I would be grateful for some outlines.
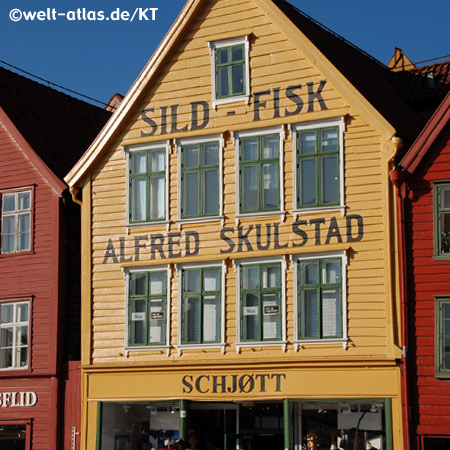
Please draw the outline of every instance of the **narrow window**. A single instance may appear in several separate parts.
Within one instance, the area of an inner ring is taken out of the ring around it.
[[[450,298],[437,298],[436,303],[436,374],[439,376],[450,377]]]
[[[166,341],[167,313],[167,271],[161,270],[162,271],[134,272],[130,273],[129,314],[129,345],[139,345],[143,346],[154,345],[164,345]]]
[[[166,217],[166,148],[154,148],[142,151],[131,151],[129,156],[130,202],[130,222],[133,223],[157,221],[163,221]]]
[[[28,367],[29,359],[29,302],[13,302],[9,303],[1,303],[0,306],[0,369],[22,369]]]
[[[438,256],[450,256],[450,184],[437,184],[435,187],[435,198],[434,196],[435,204],[435,254]]]
[[[3,254],[27,251],[31,250],[31,191],[24,191],[20,192],[4,193],[2,197],[1,251]]]
[[[281,263],[269,263],[265,264],[246,264],[241,266],[241,291],[241,337],[243,341],[254,341],[281,340],[282,334],[282,306],[281,301],[282,297],[281,268]]]
[[[220,334],[221,326],[221,269],[218,267],[205,267],[201,268],[188,268],[182,269],[182,344],[190,344],[215,343],[220,342],[221,338]]]
[[[216,98],[218,99],[243,95],[246,91],[245,82],[246,66],[245,49],[244,44],[233,45],[233,46],[217,48],[215,51],[215,69],[216,91]]]

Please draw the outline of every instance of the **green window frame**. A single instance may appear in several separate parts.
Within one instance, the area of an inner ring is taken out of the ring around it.
[[[281,190],[280,161],[280,134],[263,134],[265,135],[245,136],[239,138],[239,171],[240,213],[250,213],[270,211],[279,211],[281,206],[281,201],[280,194]]]
[[[16,301],[14,302],[4,302],[0,303],[0,369],[24,369],[28,368],[29,362],[30,331],[30,301]]]
[[[166,220],[166,193],[167,173],[166,169],[167,161],[167,151],[165,147],[156,147],[142,150],[130,150],[129,155],[129,222],[134,223],[160,222]]]
[[[182,199],[181,206],[181,219],[200,217],[218,216],[220,204],[220,191],[219,187],[220,179],[220,146],[218,141],[213,141],[209,142],[194,143],[181,146],[181,195]]]
[[[270,262],[266,263],[242,264],[240,268],[240,341],[246,342],[281,341],[283,336],[283,326],[282,322],[283,318],[282,271],[280,262]]]
[[[183,268],[181,272],[182,284],[181,308],[182,312],[181,335],[181,344],[201,344],[220,343],[222,339],[222,314],[221,310],[222,300],[222,268],[219,266],[207,266],[203,267]]]
[[[330,257],[328,258],[304,259],[298,260],[297,272],[298,294],[298,340],[343,338],[343,263],[341,257]]]
[[[331,206],[340,205],[341,201],[340,174],[340,131],[339,126],[323,127],[297,130],[297,166],[296,170],[297,186],[297,204],[298,208],[325,207]]]
[[[450,182],[438,183],[434,184],[434,256],[439,259],[450,259]]]
[[[168,274],[167,270],[154,270],[150,271],[138,271],[129,273],[128,332],[128,346],[157,346],[166,345],[166,340],[168,313],[167,307],[168,297]]]
[[[219,46],[214,49],[215,97],[217,99],[224,99],[233,97],[246,95],[246,74],[247,70],[246,63],[246,45],[244,43],[228,46]]]
[[[436,377],[450,378],[450,297],[436,297],[435,300],[435,349],[436,371]]]
[[[32,190],[23,190],[15,192],[5,192],[1,194],[1,254],[8,254],[24,252],[31,250],[32,230]]]

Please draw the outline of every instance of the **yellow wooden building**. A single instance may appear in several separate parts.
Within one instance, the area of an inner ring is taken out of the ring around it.
[[[162,448],[181,439],[187,448],[211,450],[367,448],[403,449],[400,368],[401,351],[395,265],[392,192],[388,175],[398,148],[416,132],[414,115],[390,84],[386,67],[282,0],[189,0],[166,36],[126,96],[119,109],[66,179],[76,200],[82,204],[82,380],[83,404],[81,445],[83,450]]]

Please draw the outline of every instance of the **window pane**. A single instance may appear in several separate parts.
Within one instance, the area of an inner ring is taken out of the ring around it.
[[[450,252],[450,213],[441,213],[440,215],[441,227],[441,251],[442,253],[446,253]]]
[[[131,344],[146,344],[146,300],[139,300],[137,301],[133,301],[131,305],[131,328],[130,332],[131,336]]]
[[[191,270],[186,270],[184,273],[184,288],[185,292],[200,292],[200,273],[201,273],[200,269],[189,269]]]
[[[184,340],[187,342],[199,342],[200,338],[200,299],[196,297],[185,298],[185,312],[184,335]]]
[[[263,164],[263,209],[273,209],[278,208],[280,204],[279,181],[279,167],[278,163],[273,163],[269,164]]]
[[[3,212],[11,212],[16,210],[15,201],[16,197],[15,194],[4,194],[2,198],[3,198],[3,206],[2,208]]]
[[[214,269],[205,269],[203,273],[203,289],[205,292],[218,291],[220,290],[220,270],[216,268],[212,268]]]
[[[243,340],[259,340],[259,299],[258,295],[254,294],[245,294],[243,297]]]
[[[262,138],[262,157],[263,159],[274,158],[278,158],[279,154],[279,141],[278,136],[267,136]]]
[[[445,354],[444,359],[444,370],[450,370],[450,354]]]
[[[444,307],[444,318],[446,319],[450,319],[450,302],[449,304],[445,304]]]
[[[11,347],[13,344],[13,328],[11,327],[5,327],[1,329],[1,347]]]
[[[204,187],[203,191],[204,197],[204,214],[207,215],[219,214],[219,179],[217,170],[209,170],[204,172]]]
[[[445,320],[444,323],[444,333],[445,335],[450,337],[450,320]]]
[[[278,293],[273,294],[267,294],[263,295],[263,339],[281,339],[281,310],[280,297]]]
[[[165,294],[166,292],[166,288],[167,276],[166,272],[150,272],[150,288],[149,293],[151,296],[156,295]]]
[[[236,65],[232,67],[232,85],[233,89],[232,93],[235,94],[244,93],[244,66],[245,65],[241,64],[240,65]]]
[[[311,154],[316,153],[316,134],[313,130],[312,132],[304,132],[300,134],[300,154],[304,155],[307,154]]]
[[[226,64],[228,61],[228,48],[223,48],[225,49],[218,49],[216,50],[217,60],[219,64]]]
[[[324,129],[326,130],[322,130],[321,134],[322,152],[334,152],[338,150],[338,130],[336,129]]]
[[[318,285],[318,266],[317,262],[302,262],[300,265],[300,272],[301,276],[300,279],[302,285]]]
[[[184,174],[184,190],[183,194],[184,198],[184,216],[199,216],[199,191],[198,172],[190,172]]]
[[[319,311],[318,300],[318,296],[316,290],[308,290],[302,292],[302,333],[301,337],[305,338],[308,337],[319,337],[319,331],[318,326],[319,322],[318,317]]]
[[[2,304],[4,305],[0,305],[0,309],[1,313],[0,318],[1,316],[1,323],[12,323],[14,319],[14,309],[12,304]]]
[[[235,62],[244,60],[244,47],[243,45],[241,46],[233,47],[231,50],[232,61]]]
[[[28,326],[25,326],[21,327],[17,327],[16,330],[16,344],[19,345],[24,346],[28,345]]]
[[[150,220],[156,220],[165,218],[165,176],[152,176],[150,179]]]
[[[263,267],[262,271],[263,283],[263,288],[275,288],[280,287],[280,268],[277,264],[276,266],[269,266]]]
[[[146,153],[130,153],[132,174],[143,174],[147,172],[147,160]]]
[[[252,139],[243,139],[242,142],[242,160],[244,161],[248,161],[257,160],[258,158],[258,141],[257,137]]]
[[[146,295],[147,293],[147,274],[145,273],[135,273],[131,275],[131,295],[133,296]]]
[[[340,270],[340,264],[339,260],[325,260],[322,264],[322,272],[323,284],[341,283]]]
[[[224,97],[228,95],[229,93],[228,69],[228,68],[229,67],[220,67],[218,70],[218,96],[220,97]]]
[[[243,276],[242,284],[244,290],[252,290],[260,288],[259,277],[259,266],[247,266],[247,265],[242,267],[242,278]]]
[[[22,367],[27,367],[28,365],[28,347],[23,347],[19,349],[18,362],[19,366]]]
[[[7,253],[14,252],[14,235],[12,234],[7,235],[3,234],[2,237],[2,253]]]
[[[213,296],[204,298],[204,306],[203,329],[203,342],[216,342],[220,340],[219,336],[220,326],[220,302],[218,296]]]
[[[165,303],[163,299],[152,299],[150,302],[150,330],[149,343],[159,343],[165,341]]]
[[[445,209],[450,208],[450,187],[441,188],[441,208]]]
[[[153,172],[160,172],[165,170],[165,151],[166,150],[163,149],[159,150],[155,150],[151,151],[150,156],[150,171]]]
[[[340,292],[337,290],[327,290],[322,292],[322,335],[328,337],[336,337],[341,335],[341,328],[340,324],[341,320],[341,309]]]
[[[316,195],[317,191],[316,182],[316,160],[310,159],[304,159],[300,161],[300,205],[304,206],[309,205],[314,205],[317,203],[317,199]]]
[[[337,157],[327,157],[322,159],[322,204],[333,203],[338,203],[339,198],[338,179],[338,161]]]
[[[132,198],[131,202],[132,212],[132,221],[142,221],[146,220],[146,210],[147,194],[146,196],[147,183],[145,179],[132,179]]]
[[[198,167],[199,165],[199,148],[197,144],[196,146],[192,146],[188,147],[188,146],[183,147],[183,167],[186,168]]]
[[[9,215],[11,216],[7,216],[3,217],[2,230],[3,234],[14,234],[15,230],[15,215]]]
[[[31,201],[31,196],[30,192],[22,192],[18,194],[18,204],[19,202],[18,209],[21,210],[25,210],[30,209],[31,205],[30,199]]]
[[[24,214],[19,214],[19,233],[20,233],[19,237],[18,250],[28,250],[30,247],[30,213]]]
[[[218,165],[219,163],[219,149],[217,144],[215,143],[211,143],[213,144],[204,144],[203,149],[204,166],[205,165]]]
[[[258,170],[257,166],[244,166],[242,170],[242,209],[245,211],[258,210]]]
[[[4,348],[0,349],[0,366],[1,368],[5,368],[12,367],[12,349],[10,348]]]

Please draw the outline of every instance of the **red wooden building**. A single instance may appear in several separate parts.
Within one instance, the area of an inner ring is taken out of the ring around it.
[[[75,449],[71,442],[72,427],[78,427],[79,419],[79,285],[79,206],[71,201],[67,187],[62,179],[88,146],[110,115],[110,113],[0,67],[0,204],[1,210],[0,261],[0,448],[4,450],[15,449],[38,450]]]
[[[404,379],[404,412],[409,420],[411,449],[430,450],[441,450],[450,448],[450,94],[448,94],[429,121],[415,142],[401,160],[398,169],[393,172],[392,178],[398,189],[398,211],[400,258],[404,277],[401,281],[401,290],[405,335],[405,352],[407,356],[407,369]]]

